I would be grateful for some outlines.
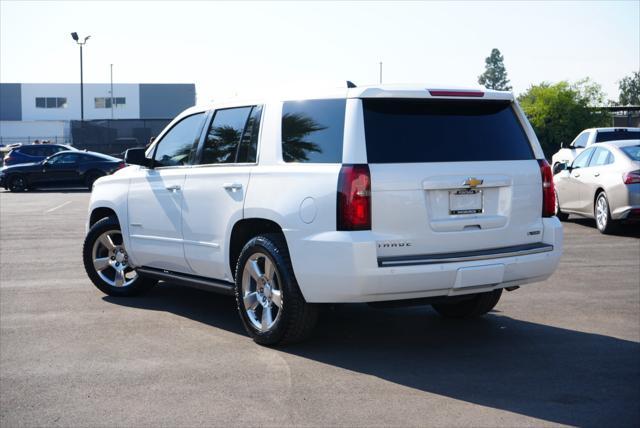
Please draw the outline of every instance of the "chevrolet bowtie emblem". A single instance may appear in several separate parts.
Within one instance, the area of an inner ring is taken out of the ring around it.
[[[471,178],[466,179],[463,185],[470,186],[468,187],[474,188],[482,184],[483,184],[483,179],[478,179],[474,177],[469,177]]]

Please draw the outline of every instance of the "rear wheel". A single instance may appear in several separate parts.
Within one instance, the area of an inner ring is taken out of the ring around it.
[[[601,192],[597,195],[594,210],[594,216],[596,221],[596,225],[599,231],[604,234],[608,234],[613,232],[616,228],[617,224],[615,222],[611,217],[609,204],[605,192]]]
[[[266,234],[252,239],[245,245],[240,255],[236,268],[235,277],[237,305],[240,317],[246,330],[256,343],[263,345],[279,345],[302,341],[310,335],[317,322],[318,314],[318,306],[305,301],[296,281],[285,240],[277,234]]]
[[[25,177],[21,175],[14,175],[12,176],[11,176],[8,183],[8,187],[10,191],[15,192],[23,192],[27,190],[27,181]]]
[[[493,309],[497,305],[502,293],[502,289],[498,289],[487,293],[481,293],[476,295],[470,299],[454,303],[433,304],[432,307],[442,316],[448,318],[472,318],[484,315]]]
[[[115,218],[109,217],[96,222],[91,228],[86,236],[83,248],[83,259],[85,270],[96,287],[106,294],[113,296],[133,296],[143,292],[155,285],[157,281],[139,276],[134,268],[130,265],[127,251],[125,247],[119,223]]]

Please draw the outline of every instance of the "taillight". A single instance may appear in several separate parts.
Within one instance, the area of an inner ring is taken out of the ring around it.
[[[340,171],[338,183],[337,208],[337,230],[343,231],[366,230],[371,230],[371,184],[369,168],[367,164],[359,164],[355,165],[343,165]]]
[[[115,170],[116,171],[125,167],[127,165],[123,162],[120,162],[117,166]]]
[[[636,170],[636,171],[627,172],[623,174],[623,180],[624,184],[635,184],[640,183],[640,170]]]
[[[543,198],[542,213],[542,217],[551,217],[555,215],[555,192],[552,169],[545,159],[538,159],[538,164],[539,162],[542,181],[542,194]]]
[[[450,90],[429,90],[430,96],[453,97],[483,97],[485,92],[479,91],[472,91]]]

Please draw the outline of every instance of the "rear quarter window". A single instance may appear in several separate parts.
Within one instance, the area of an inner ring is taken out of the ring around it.
[[[604,142],[624,140],[633,140],[640,139],[640,131],[616,130],[614,131],[600,131],[597,133],[595,142]]]
[[[343,139],[346,99],[329,99],[324,100],[290,101],[284,102],[282,116],[282,147],[283,161],[288,162],[327,163],[342,163]]]
[[[364,99],[363,104],[368,163],[411,163],[527,160],[535,158],[531,146],[510,102],[501,101],[376,99]]]

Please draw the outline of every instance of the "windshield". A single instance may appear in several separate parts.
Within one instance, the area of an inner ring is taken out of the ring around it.
[[[368,163],[409,163],[526,160],[534,158],[528,139],[509,101],[381,99],[364,99],[363,104]]]
[[[634,145],[636,146],[631,146],[621,147],[621,150],[630,158],[635,161],[640,161],[640,145]]]

